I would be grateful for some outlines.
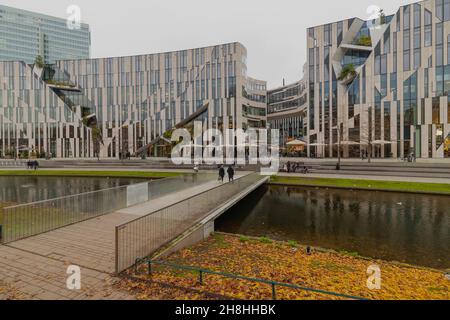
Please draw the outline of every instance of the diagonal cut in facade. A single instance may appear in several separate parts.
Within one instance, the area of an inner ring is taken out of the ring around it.
[[[266,82],[247,77],[247,49],[239,43],[230,43],[222,45],[172,52],[134,56],[96,59],[62,60],[41,67],[16,61],[0,61],[0,150],[3,157],[31,156],[36,157],[50,156],[57,158],[118,158],[130,155],[168,156],[172,145],[164,139],[175,128],[182,124],[189,129],[193,127],[193,120],[202,121],[205,128],[229,129],[266,128]]]

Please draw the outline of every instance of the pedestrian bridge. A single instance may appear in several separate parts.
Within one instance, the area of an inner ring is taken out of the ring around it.
[[[182,240],[199,229],[202,235],[209,232],[202,227],[208,228],[208,222],[213,221],[228,209],[267,181],[268,177],[254,173],[241,176],[231,183],[221,184],[207,190],[151,213],[116,227],[116,255],[115,268],[116,272],[120,272],[135,264],[136,260],[154,253],[180,236]]]
[[[268,177],[255,173],[243,173],[237,175],[235,181],[230,183],[218,183],[216,174],[183,175],[184,176],[78,195],[2,209],[0,223],[2,227],[2,244],[7,246],[94,270],[111,273],[119,273],[135,264],[136,260],[152,255],[168,245],[174,243],[173,249],[199,240],[213,231],[212,221],[242,199],[267,181]]]

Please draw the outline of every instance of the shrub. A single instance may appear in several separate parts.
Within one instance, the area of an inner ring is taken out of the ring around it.
[[[368,47],[372,46],[372,41],[370,36],[361,36],[358,40],[357,44],[361,46],[368,46]]]
[[[241,240],[239,241],[244,243],[246,242],[248,242],[251,240],[249,238],[245,236],[241,236],[239,240]]]
[[[345,66],[344,65],[343,69],[342,69],[338,79],[339,80],[341,81],[345,79],[349,76],[353,77],[357,75],[355,68],[353,64],[350,64]]]
[[[298,246],[298,245],[296,241],[291,241],[293,240],[289,241],[288,240],[288,245],[294,248],[297,248]]]
[[[344,251],[340,251],[340,254],[347,256],[354,257],[360,257],[359,253],[357,252],[350,252],[343,250]]]
[[[42,56],[41,55],[37,55],[39,56],[36,56],[35,63],[36,66],[40,68],[44,68],[45,64]]]
[[[272,243],[272,239],[271,241],[268,237],[261,237],[260,240],[261,243],[270,244]]]
[[[386,16],[384,12],[384,9],[380,9],[379,14],[380,24],[382,25],[386,24]]]

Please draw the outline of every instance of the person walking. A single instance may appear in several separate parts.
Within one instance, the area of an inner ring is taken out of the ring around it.
[[[219,171],[219,181],[223,183],[224,182],[225,170],[223,166],[220,166]]]
[[[233,182],[234,180],[234,176],[235,172],[232,166],[229,166],[227,172],[229,180],[229,182]]]

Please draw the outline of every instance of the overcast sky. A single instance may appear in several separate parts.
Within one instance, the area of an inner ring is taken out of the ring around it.
[[[248,51],[248,72],[250,76],[268,81],[269,88],[281,85],[283,77],[288,82],[295,82],[302,77],[302,67],[306,58],[306,28],[352,17],[368,18],[367,7],[374,5],[383,8],[387,14],[395,13],[398,7],[415,1],[399,0],[273,0],[94,0],[1,0],[1,4],[34,11],[60,17],[67,17],[66,8],[73,3],[81,8],[82,21],[90,24],[92,35],[92,57],[100,57],[143,54],[177,50],[237,41],[245,45]]]

